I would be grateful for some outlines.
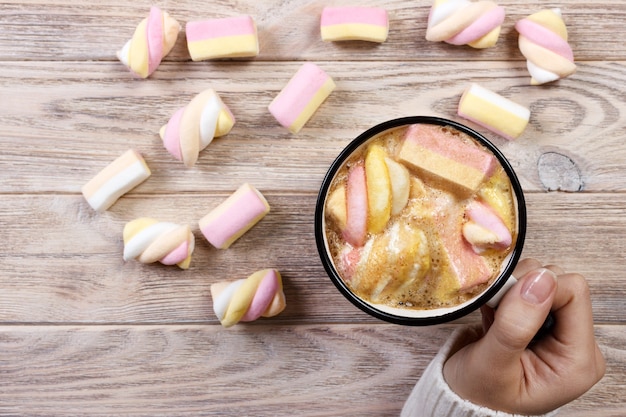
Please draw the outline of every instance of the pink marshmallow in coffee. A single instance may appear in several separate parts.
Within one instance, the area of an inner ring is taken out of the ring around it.
[[[475,192],[484,181],[491,176],[498,164],[497,159],[490,152],[468,143],[464,143],[451,136],[443,134],[439,126],[424,124],[416,124],[410,126],[407,130],[404,141],[398,154],[398,160],[408,166],[418,170],[446,183],[456,185],[458,189],[467,192]]]
[[[466,213],[468,220],[463,227],[463,235],[467,241],[471,244],[475,252],[481,253],[490,248],[501,250],[508,248],[512,243],[512,237],[511,232],[499,216],[487,205],[479,201],[474,200],[467,205]]]
[[[461,225],[458,220],[460,218],[454,213],[448,213],[440,216],[439,220],[439,224],[441,228],[439,236],[441,240],[443,250],[449,261],[458,282],[459,291],[469,291],[478,285],[488,282],[494,274],[485,258],[476,253],[468,242],[463,237],[461,230]]]
[[[262,194],[255,188],[246,182],[233,194],[199,221],[199,226],[202,233],[209,242],[218,249],[226,249],[261,220],[270,210],[270,206]]]
[[[368,209],[367,190],[365,168],[362,163],[353,167],[348,174],[348,178],[346,196],[347,221],[345,230],[343,232],[343,238],[353,246],[359,247],[364,245],[367,237],[367,227]]]

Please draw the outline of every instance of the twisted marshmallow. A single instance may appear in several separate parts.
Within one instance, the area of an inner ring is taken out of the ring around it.
[[[167,222],[162,222],[149,218],[138,218],[126,224],[123,231],[124,250],[123,255],[124,260],[136,259],[142,263],[150,263],[159,262],[165,265],[176,265],[183,269],[188,269],[195,244],[195,238],[188,225],[179,225]]]
[[[283,311],[286,305],[280,273],[274,269],[264,269],[256,272],[246,279],[242,279],[232,282],[221,282],[211,285],[214,312],[224,327],[230,327],[241,321],[246,322],[255,320],[261,317],[272,317]]]
[[[207,147],[214,138],[225,135],[230,132],[235,122],[234,116],[215,91],[208,89],[195,96],[187,106],[176,111],[167,124],[160,129],[160,136],[166,149],[176,158],[183,161],[186,166],[191,167],[196,163],[200,151]]]
[[[118,59],[132,71],[136,75],[142,78],[146,78],[156,70],[162,59],[170,52],[174,45],[178,36],[180,29],[180,24],[166,12],[162,11],[155,6],[151,7],[149,16],[141,21],[137,27],[132,37],[117,54]]]
[[[473,2],[466,0],[435,0],[430,12],[427,26],[426,39],[430,41],[439,42],[443,41],[455,45],[468,45],[475,48],[486,48],[494,46],[497,42],[505,15],[504,8],[491,1],[481,1]]]
[[[551,9],[538,12],[518,21],[515,26],[519,34],[519,47],[522,53],[527,60],[527,67],[531,77],[531,85],[538,85],[554,81],[568,76],[576,71],[573,52],[567,40],[568,38],[567,29],[561,15],[560,9]]]

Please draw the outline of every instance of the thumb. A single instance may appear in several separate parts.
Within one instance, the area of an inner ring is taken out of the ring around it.
[[[550,310],[557,289],[557,275],[549,269],[537,269],[526,274],[505,294],[496,311],[493,323],[484,338],[484,347],[490,351],[488,357],[493,361],[499,361],[499,365],[504,366],[521,355],[543,324]]]

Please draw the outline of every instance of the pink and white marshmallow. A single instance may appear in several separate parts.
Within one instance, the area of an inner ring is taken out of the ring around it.
[[[546,9],[531,15],[517,22],[515,27],[519,34],[519,49],[527,60],[527,67],[531,77],[531,85],[538,85],[558,80],[573,74],[576,70],[573,52],[568,42],[568,36],[567,29],[563,20],[560,9]]]
[[[176,111],[165,126],[161,128],[159,133],[165,147],[171,155],[180,160],[188,167],[194,166],[198,159],[199,153],[209,145],[215,137],[220,137],[229,133],[235,122],[234,116],[218,95],[213,89],[207,89],[193,98],[188,105]]]
[[[219,249],[226,249],[261,220],[270,211],[270,207],[267,201],[261,193],[255,188],[249,184],[245,183],[222,203],[211,211],[199,221],[199,226],[202,233],[209,242],[215,247]]]
[[[287,128],[290,132],[295,133],[299,132],[306,123],[313,115],[335,88],[335,84],[332,78],[316,65],[308,62],[301,66],[297,72],[290,80],[287,84],[268,106],[269,111],[281,125]]]
[[[149,218],[138,218],[126,224],[123,231],[124,250],[123,257],[126,261],[135,259],[142,263],[150,263],[159,262],[165,265],[176,265],[183,269],[188,269],[196,241],[189,225],[180,225],[168,222],[163,222]]]
[[[474,2],[467,0],[435,0],[429,15],[426,36],[427,41],[444,42],[455,45],[466,45],[480,49],[494,46],[497,42],[505,15],[504,8],[491,1],[482,0]]]
[[[210,289],[213,300],[213,308],[216,315],[222,325],[227,328],[241,322],[248,322],[256,320],[262,317],[273,317],[282,312],[286,306],[286,300],[284,295],[281,274],[275,269],[264,269],[256,272],[247,278],[231,282],[224,281],[212,284]]]
[[[481,253],[488,249],[505,250],[512,244],[512,236],[511,232],[502,220],[491,207],[481,202],[474,200],[467,205],[466,214],[468,220],[463,226],[462,233],[467,242],[470,243],[476,253]]]
[[[166,12],[158,8],[153,6],[150,10],[149,16],[141,21],[138,25],[132,37],[117,54],[118,59],[129,68],[132,73],[141,78],[146,78],[153,73],[160,64],[162,59],[171,51],[177,39],[180,29],[180,24]]]

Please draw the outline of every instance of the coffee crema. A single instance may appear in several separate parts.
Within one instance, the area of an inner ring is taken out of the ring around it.
[[[506,172],[492,152],[468,135],[452,127],[429,124],[415,124],[386,131],[369,140],[354,152],[337,172],[328,191],[324,212],[326,241],[333,263],[341,278],[354,294],[369,303],[404,309],[432,309],[456,306],[472,298],[486,289],[500,273],[503,263],[512,250],[517,236],[517,214],[511,182]]]

